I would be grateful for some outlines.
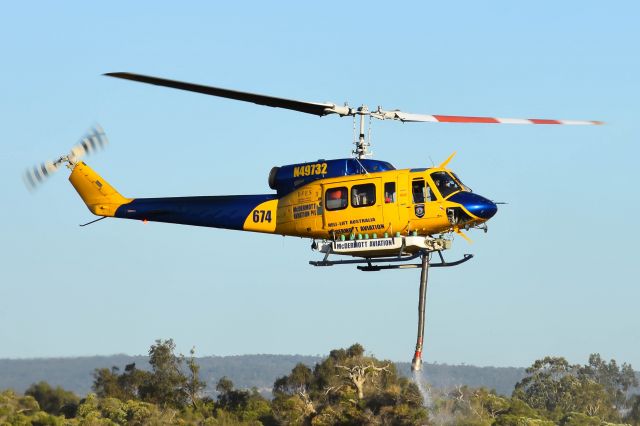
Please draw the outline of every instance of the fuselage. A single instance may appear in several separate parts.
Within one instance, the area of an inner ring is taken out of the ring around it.
[[[276,194],[151,198],[124,198],[85,163],[77,163],[73,170],[70,179],[93,214],[104,216],[277,234],[281,235],[328,239],[348,238],[359,235],[373,237],[386,235],[433,235],[476,226],[490,219],[497,211],[496,205],[489,200],[471,192],[451,171],[443,167],[395,170],[389,163],[372,160],[341,159],[305,163],[274,168],[270,176],[270,184]]]

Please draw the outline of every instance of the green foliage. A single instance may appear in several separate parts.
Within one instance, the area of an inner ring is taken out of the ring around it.
[[[119,368],[114,366],[111,370],[104,368],[94,370],[94,382],[92,387],[95,393],[101,398],[110,397],[117,398],[124,401],[138,397],[140,388],[145,383],[150,382],[150,373],[137,369],[135,363],[126,364],[123,374],[119,374]]]
[[[603,361],[598,354],[591,355],[587,365],[570,365],[564,358],[548,357],[535,361],[509,398],[483,387],[459,386],[447,392],[431,390],[432,403],[428,413],[417,385],[407,378],[399,376],[394,364],[367,355],[361,345],[332,350],[327,358],[310,367],[299,362],[285,375],[277,379],[273,386],[274,399],[270,401],[261,396],[256,389],[236,389],[230,378],[222,377],[216,384],[217,398],[203,397],[205,386],[192,348],[189,359],[176,354],[173,340],[157,340],[149,350],[151,371],[138,370],[132,362],[121,372],[118,368],[94,370],[94,391],[83,400],[59,387],[53,388],[45,382],[33,384],[22,397],[9,390],[0,394],[0,426],[11,425],[95,426],[108,425],[148,426],[152,425],[253,426],[298,425],[304,426],[361,425],[552,426],[611,426],[620,421],[623,412],[626,424],[640,426],[640,395],[626,396],[638,382],[630,365]]]
[[[218,392],[218,400],[215,406],[215,416],[221,418],[232,418],[240,422],[244,422],[266,424],[274,424],[272,413],[271,404],[263,397],[258,392],[255,388],[251,390],[236,390],[231,380],[223,376],[218,382],[216,388]]]
[[[149,350],[149,363],[152,367],[150,372],[137,369],[135,363],[127,364],[122,375],[117,367],[98,369],[94,371],[94,382],[92,387],[98,397],[103,398],[114,398],[122,401],[126,401],[138,399],[147,402],[159,405],[164,408],[183,409],[188,404],[197,409],[206,384],[199,377],[200,366],[196,362],[194,348],[190,352],[190,356],[186,361],[187,375],[183,370],[184,356],[175,354],[175,345],[172,339],[167,340],[156,340]]]
[[[356,344],[348,348],[332,350],[327,358],[315,366],[313,370],[302,364],[296,365],[289,375],[277,379],[273,387],[274,398],[272,405],[274,417],[280,425],[337,425],[382,424],[406,425],[423,424],[427,421],[427,413],[422,404],[422,397],[416,386],[405,378],[399,378],[394,363],[384,362],[366,355],[362,345]]]
[[[626,376],[627,372],[620,371],[614,361],[609,364],[603,363],[597,354],[590,357],[589,364],[585,366],[571,365],[563,358],[549,357],[535,361],[533,365],[527,369],[527,376],[517,384],[513,394],[514,398],[520,399],[532,407],[544,411],[549,418],[560,421],[566,413],[580,413],[590,416],[597,416],[602,419],[615,421],[619,420],[619,414],[615,404],[617,398],[620,404],[624,404],[624,398],[620,393],[634,383],[633,379]]]
[[[206,383],[200,379],[200,368],[195,359],[195,348],[190,349],[190,356],[187,360],[187,366],[189,373],[187,380],[184,386],[184,390],[190,403],[194,408],[198,408],[199,403],[201,399],[202,393],[206,387]]]
[[[50,414],[41,410],[39,405],[33,396],[19,396],[9,389],[0,393],[0,425],[14,425],[18,426],[43,425],[61,426],[65,423],[63,417]]]
[[[46,382],[42,381],[32,385],[25,391],[25,395],[32,396],[37,402],[40,408],[46,412],[56,416],[63,415],[66,417],[74,417],[79,402],[79,398],[71,392],[65,390],[60,387],[53,388]]]
[[[149,351],[149,360],[152,370],[151,374],[139,387],[139,395],[142,400],[154,403],[164,407],[170,407],[178,409],[182,408],[186,405],[188,396],[186,391],[186,387],[188,380],[181,369],[183,357],[174,354],[175,348],[175,344],[172,339],[162,341],[159,339],[151,347]]]
[[[638,380],[630,364],[623,363],[622,368],[618,366],[616,361],[612,359],[608,363],[602,359],[598,353],[590,355],[587,365],[580,367],[578,373],[580,377],[587,378],[601,385],[608,394],[611,402],[619,409],[625,406],[627,396],[626,394],[630,387],[638,387]]]
[[[633,395],[627,403],[630,408],[629,412],[625,418],[625,421],[629,423],[634,426],[640,426],[640,395]]]

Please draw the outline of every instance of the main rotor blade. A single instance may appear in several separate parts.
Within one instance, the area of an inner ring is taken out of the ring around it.
[[[604,123],[600,121],[580,120],[533,119],[509,118],[479,117],[467,116],[431,115],[407,113],[400,111],[380,111],[385,119],[392,119],[399,120],[403,122],[435,122],[458,123],[477,123],[500,124],[543,124],[566,125],[600,125]]]
[[[320,116],[324,116],[333,113],[337,113],[341,115],[346,115],[351,109],[344,107],[340,107],[330,103],[320,103],[301,101],[227,89],[184,82],[126,72],[115,72],[103,74],[107,76],[118,78],[194,92],[215,96],[238,100],[272,107],[288,109]]]

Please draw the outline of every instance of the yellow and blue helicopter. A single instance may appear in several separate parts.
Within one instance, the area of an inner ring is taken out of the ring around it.
[[[295,164],[274,167],[269,173],[268,184],[273,191],[267,194],[157,198],[126,198],[81,160],[83,156],[103,146],[107,140],[102,128],[94,128],[69,154],[27,170],[24,178],[33,188],[63,164],[71,170],[69,180],[91,212],[103,219],[107,217],[162,222],[309,238],[313,240],[312,248],[324,254],[323,260],[309,262],[315,266],[329,266],[339,264],[360,264],[359,269],[369,271],[415,267],[422,267],[421,280],[418,337],[413,365],[414,369],[420,370],[427,274],[430,253],[437,253],[441,261],[430,266],[455,266],[473,257],[468,254],[458,261],[446,262],[441,252],[451,247],[451,235],[457,234],[468,240],[463,231],[473,228],[488,229],[486,224],[497,212],[497,203],[472,192],[448,166],[455,153],[436,167],[397,169],[388,162],[371,159],[370,145],[365,136],[365,117],[406,122],[418,122],[595,125],[597,121],[501,118],[415,114],[394,110],[369,110],[366,105],[355,108],[328,103],[307,102],[195,84],[138,74],[120,72],[104,74],[112,77],[292,110],[319,116],[334,115],[360,118],[359,134],[355,141],[354,157]],[[351,256],[350,260],[329,260],[330,254]],[[421,264],[407,263],[419,257],[423,258]]]

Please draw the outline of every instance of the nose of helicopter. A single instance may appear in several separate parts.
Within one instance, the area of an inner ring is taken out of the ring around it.
[[[489,219],[495,215],[497,211],[497,206],[494,202],[474,193],[466,192],[460,192],[450,197],[449,200],[463,205],[465,209],[475,216],[485,220]]]

